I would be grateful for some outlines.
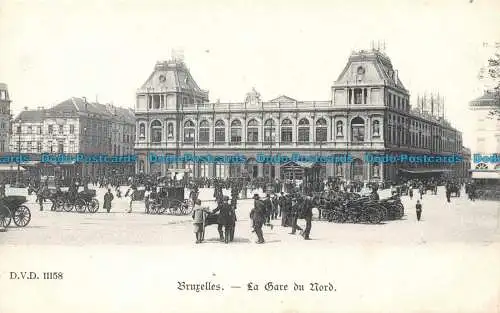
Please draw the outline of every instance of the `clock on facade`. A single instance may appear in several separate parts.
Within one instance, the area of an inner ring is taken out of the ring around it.
[[[360,75],[364,75],[365,73],[365,69],[361,66],[360,65],[357,69],[357,74]]]
[[[162,83],[164,83],[166,81],[166,77],[164,75],[160,75],[159,77],[159,81]]]

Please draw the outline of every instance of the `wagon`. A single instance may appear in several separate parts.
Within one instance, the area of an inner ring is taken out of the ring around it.
[[[6,196],[0,199],[0,225],[4,227],[8,227],[13,219],[13,221],[16,226],[23,227],[27,226],[31,219],[31,213],[28,207],[24,205],[27,201],[25,196]]]
[[[145,212],[148,214],[158,214],[181,215],[188,215],[192,213],[193,207],[191,201],[185,199],[185,191],[184,187],[162,187],[161,191],[158,193],[156,198],[151,198],[147,199],[146,204],[146,208]]]
[[[64,193],[60,199],[64,198],[63,203],[63,209],[67,212],[71,212],[74,208],[75,212],[84,213],[87,211],[91,213],[96,213],[99,208],[99,201],[95,198],[96,194],[96,190],[85,190],[77,193],[76,197],[72,196],[68,193]],[[60,205],[60,200],[58,200],[58,205],[57,203],[56,208]]]

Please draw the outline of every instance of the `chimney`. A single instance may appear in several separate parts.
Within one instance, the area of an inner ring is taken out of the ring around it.
[[[27,111],[28,109],[27,105],[26,107],[25,105],[24,110]]]

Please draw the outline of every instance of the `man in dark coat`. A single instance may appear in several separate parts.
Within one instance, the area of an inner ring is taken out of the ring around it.
[[[296,202],[292,207],[291,209],[292,225],[292,230],[290,234],[295,234],[297,229],[302,232],[303,230],[297,223],[299,216],[301,213],[301,211],[303,203],[303,198],[299,195],[297,195]]]
[[[229,203],[229,197],[224,195],[223,200],[217,208],[212,212],[215,213],[219,212],[218,221],[218,229],[220,237],[220,240],[226,242],[224,243],[229,243],[231,236],[232,231],[231,229],[235,222],[234,220],[235,214],[234,210]],[[222,229],[224,228],[224,234]]]
[[[250,217],[252,220],[253,228],[259,240],[255,243],[261,244],[265,242],[264,240],[262,228],[266,220],[266,215],[265,206],[263,202],[259,199],[259,195],[255,193],[254,198],[254,206],[250,213]]]
[[[312,210],[313,207],[312,198],[308,196],[304,201],[302,207],[302,213],[300,217],[303,217],[306,221],[306,226],[305,230],[301,233],[305,240],[310,240],[309,236],[312,226],[312,219],[313,215]]]
[[[111,209],[111,203],[114,198],[113,194],[111,193],[111,189],[108,189],[108,192],[104,195],[104,199],[103,208],[109,213]]]

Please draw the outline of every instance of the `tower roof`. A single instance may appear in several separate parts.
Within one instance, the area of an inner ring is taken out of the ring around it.
[[[201,89],[191,75],[189,70],[183,61],[176,59],[173,60],[157,62],[152,73],[138,91],[138,93],[155,92],[165,92],[170,91],[192,93],[200,97],[207,98],[208,101],[208,92]]]
[[[344,69],[339,76],[334,85],[341,85],[354,84],[359,81],[358,76],[361,67],[362,69],[363,78],[362,83],[384,84],[398,88],[407,91],[399,77],[397,70],[395,70],[389,57],[384,53],[375,49],[370,50],[363,50],[352,52]]]

